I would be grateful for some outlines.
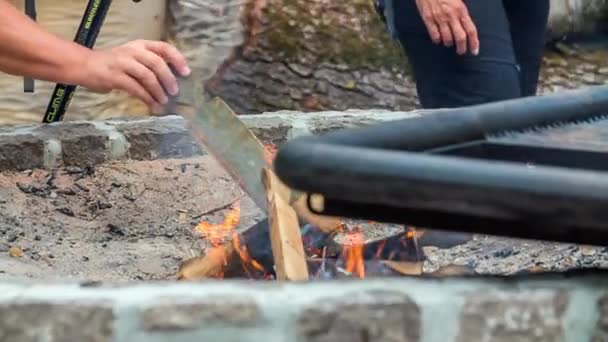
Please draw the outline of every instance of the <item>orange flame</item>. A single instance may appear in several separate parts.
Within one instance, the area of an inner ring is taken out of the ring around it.
[[[236,201],[229,212],[224,218],[222,222],[217,224],[213,224],[207,221],[200,222],[194,230],[210,243],[210,248],[206,251],[206,255],[216,260],[221,260],[221,264],[226,267],[228,262],[226,252],[224,247],[227,243],[231,243],[240,259],[246,274],[251,278],[253,273],[259,272],[263,273],[265,278],[269,277],[268,273],[260,263],[252,258],[249,253],[246,245],[242,243],[240,235],[235,231],[240,222],[241,213],[240,202]],[[265,144],[265,157],[268,163],[272,164],[278,148],[272,144]],[[223,278],[225,272],[221,271],[217,274],[217,278]]]
[[[254,271],[261,272],[265,274],[266,272],[263,266],[249,255],[246,245],[241,245],[239,235],[235,233],[233,237],[233,244],[242,262],[244,272],[251,278]]]
[[[260,264],[250,256],[245,245],[241,243],[239,234],[236,232],[236,228],[240,222],[240,202],[236,201],[229,213],[225,216],[223,222],[218,224],[213,224],[206,221],[199,223],[194,229],[203,236],[211,245],[210,249],[205,253],[214,258],[224,258],[222,265],[227,266],[225,251],[223,246],[227,243],[232,243],[234,248],[242,262],[245,272],[251,277],[252,271],[256,270],[260,272],[266,273],[262,265]],[[216,277],[223,278],[224,274],[221,271]]]
[[[240,222],[240,202],[236,201],[231,210],[224,218],[223,222],[218,224],[212,224],[206,221],[199,223],[194,229],[201,234],[205,239],[209,241],[212,247],[220,247],[224,245],[233,234],[234,231]]]
[[[271,279],[271,276],[260,263],[251,257],[246,244],[242,243],[240,235],[236,232],[236,228],[240,222],[240,202],[236,201],[221,223],[215,224],[205,221],[198,224],[194,229],[212,245],[206,254],[220,261],[225,269],[229,261],[224,247],[227,243],[231,243],[240,259],[245,273],[251,279],[262,274],[264,279]],[[364,258],[365,241],[363,233],[358,229],[346,232],[346,223],[343,221],[338,231],[344,233],[342,255],[346,271],[354,276],[362,279],[366,277]],[[265,160],[272,165],[278,149],[274,144],[265,144]],[[418,234],[413,228],[403,233],[401,239],[416,239]],[[378,246],[374,254],[379,259],[386,245],[386,240]],[[322,253],[311,249],[307,249],[307,254]],[[218,279],[224,277],[224,269],[217,274]],[[369,221],[370,225],[377,222]]]
[[[345,260],[345,271],[357,276],[360,278],[365,278],[365,268],[363,256],[364,242],[364,235],[360,232],[354,231],[346,234],[345,238],[343,242],[343,257]]]

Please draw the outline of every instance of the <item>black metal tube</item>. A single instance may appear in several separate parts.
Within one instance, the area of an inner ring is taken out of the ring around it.
[[[515,130],[561,122],[585,119],[608,113],[608,86],[597,86],[583,89],[571,90],[551,94],[496,102],[460,108],[433,110],[419,117],[382,123],[367,127],[337,131],[312,139],[334,144],[375,148],[419,151],[432,148],[484,139],[487,135],[492,135],[507,130]]]
[[[319,214],[385,221],[435,228],[556,241],[565,241],[598,244],[608,243],[608,172],[544,165],[531,168],[520,162],[476,159],[469,157],[431,154],[429,150],[455,144],[479,140],[506,130],[519,130],[536,126],[590,119],[608,113],[608,87],[602,86],[540,97],[513,100],[428,114],[424,117],[385,123],[361,129],[348,129],[318,137],[305,137],[288,142],[279,149],[274,164],[277,176],[290,187],[304,192],[321,194],[326,198],[325,207]]]
[[[481,232],[488,234],[514,236],[559,241],[575,241],[588,243],[608,240],[608,173],[541,166],[532,168],[509,162],[487,162],[459,157],[336,146],[320,143],[288,145],[275,163],[276,171],[289,186],[312,193],[320,193],[326,197],[325,210],[316,213],[324,215],[335,215],[408,224],[433,224],[435,228]],[[479,226],[489,222],[493,222],[492,226]]]
[[[36,0],[25,0],[25,11],[26,15],[32,19],[33,21],[37,21]],[[30,77],[25,77],[24,80],[24,92],[32,93],[34,92],[35,84],[34,79]]]
[[[112,0],[89,0],[78,29],[74,39],[75,42],[88,48],[92,48],[95,43],[111,4]],[[57,84],[50,99],[44,116],[42,122],[47,123],[61,121],[70,103],[72,96],[76,89],[76,85]]]

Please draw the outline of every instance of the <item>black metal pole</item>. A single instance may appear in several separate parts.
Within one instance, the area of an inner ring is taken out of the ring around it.
[[[95,43],[111,4],[112,0],[89,0],[74,40],[75,42],[91,49]],[[42,122],[45,123],[57,122],[62,120],[76,88],[76,85],[61,84],[57,84],[50,99],[49,103]]]
[[[36,0],[26,0],[25,3],[25,12],[31,19],[35,21],[37,20],[36,5]],[[25,77],[27,78],[24,78],[24,92],[34,93],[34,79],[29,77]]]
[[[337,131],[323,135],[319,141],[348,146],[357,146],[373,148],[394,149],[413,151],[420,151],[442,146],[481,140],[487,136],[510,130],[517,130],[558,123],[582,120],[608,114],[608,86],[596,86],[582,89],[571,90],[540,96],[529,97],[458,108],[433,110],[419,117],[382,123],[367,127]]]
[[[434,154],[433,150],[450,145],[484,141],[488,136],[511,130],[525,130],[540,126],[550,126],[599,118],[608,113],[608,87],[602,86],[555,94],[441,111],[418,118],[395,121],[358,129],[347,129],[323,135],[299,138],[286,143],[279,149],[274,164],[277,175],[287,185],[297,190],[323,195],[326,200],[322,209],[309,205],[312,211],[322,215],[367,219],[432,228],[555,241],[608,245],[608,170],[560,165],[535,165],[532,169],[524,162],[476,159],[460,156]],[[595,154],[586,158],[596,159],[601,157]]]

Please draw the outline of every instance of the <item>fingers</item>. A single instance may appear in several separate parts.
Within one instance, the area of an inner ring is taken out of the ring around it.
[[[137,61],[141,63],[151,70],[160,81],[165,91],[174,96],[179,92],[177,81],[173,73],[169,67],[165,60],[158,55],[147,50],[139,52],[136,56]]]
[[[469,47],[469,49],[474,55],[478,55],[479,51],[479,42],[478,33],[476,27],[473,22],[465,7],[464,11],[466,15],[461,17],[461,22],[464,30],[466,34]]]
[[[447,47],[456,46],[456,52],[460,55],[470,52],[474,55],[479,54],[479,42],[477,30],[472,20],[464,3],[460,0],[446,0],[437,2],[418,0],[417,3],[423,20],[433,42],[437,44],[442,43]]]
[[[450,24],[453,36],[456,46],[456,50],[459,55],[464,55],[467,51],[467,35],[460,22],[461,21],[453,20]]]
[[[141,100],[155,113],[160,113],[162,107],[154,99],[146,89],[135,79],[131,77],[126,74],[122,74],[117,80],[117,87],[122,89],[130,95]]]
[[[160,56],[166,61],[172,65],[176,70],[179,73],[183,76],[188,76],[190,72],[187,62],[184,56],[173,46],[167,43],[159,41],[144,41],[146,48]]]
[[[435,21],[435,18],[431,9],[425,2],[417,2],[419,6],[420,10],[421,16],[426,27],[431,39],[435,44],[439,44],[441,41],[441,34],[438,26]]]
[[[174,47],[167,43],[159,41],[154,41],[141,40],[133,42],[131,51],[132,57],[132,62],[127,69],[129,74],[135,81],[139,82],[144,91],[146,91],[153,102],[147,105],[156,113],[159,112],[164,104],[168,101],[167,94],[174,96],[179,92],[176,76],[169,66],[170,63],[174,68],[176,72],[183,76],[188,76],[190,72],[185,57]]]
[[[449,25],[446,23],[441,23],[439,26],[441,35],[441,39],[445,47],[450,47],[453,45],[453,41],[452,32]]]
[[[168,95],[177,95],[179,90],[176,76],[169,66],[170,63],[177,73],[186,76],[190,73],[186,60],[176,48],[167,43],[154,41],[136,40],[107,51],[96,52],[96,63],[90,63],[91,74],[96,75],[89,80],[84,80],[83,83],[89,84],[92,89],[101,90],[118,88],[141,100],[156,114],[160,113],[163,107],[168,101]]]
[[[164,89],[161,85],[157,75],[151,69],[140,63],[134,59],[130,59],[124,67],[124,69],[128,75],[135,79],[153,99],[156,105],[163,105],[167,103],[168,99]]]

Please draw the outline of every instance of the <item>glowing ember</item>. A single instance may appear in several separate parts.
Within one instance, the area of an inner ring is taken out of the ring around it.
[[[278,148],[274,145],[269,143],[264,145],[265,149],[265,160],[270,164],[272,164],[276,156],[277,151],[278,153]]]

